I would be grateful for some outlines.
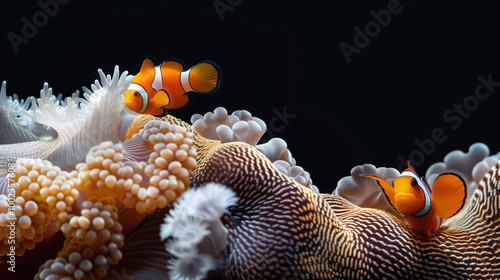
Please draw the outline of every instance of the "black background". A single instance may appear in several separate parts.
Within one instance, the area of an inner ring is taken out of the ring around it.
[[[348,64],[339,46],[341,41],[354,46],[355,27],[362,29],[374,19],[370,12],[384,10],[391,1],[228,1],[236,5],[222,14],[222,21],[212,1],[73,1],[58,5],[58,11],[43,22],[43,10],[37,1],[16,1],[2,2],[0,12],[0,80],[6,80],[8,95],[37,96],[45,81],[57,92],[67,95],[83,86],[89,87],[98,76],[97,68],[111,74],[115,64],[135,75],[146,56],[152,56],[158,63],[169,58],[180,58],[188,68],[200,61],[209,59],[219,64],[224,74],[221,89],[213,95],[192,94],[192,107],[172,113],[188,121],[192,114],[209,112],[220,105],[231,111],[245,108],[268,124],[277,119],[273,135],[285,139],[298,164],[310,172],[313,180],[322,192],[331,192],[340,178],[349,175],[350,169],[358,164],[371,163],[377,166],[398,167],[398,155],[406,158],[419,149],[414,140],[428,139],[435,128],[442,129],[447,139],[422,158],[415,160],[422,175],[429,165],[442,159],[448,152],[456,149],[467,150],[472,143],[482,140],[495,153],[500,150],[498,129],[500,88],[484,101],[480,101],[467,117],[460,117],[461,123],[446,121],[442,115],[456,104],[472,99],[480,75],[500,82],[500,6],[499,2],[459,1],[400,1],[400,13],[391,15],[391,21],[371,38],[369,44],[351,56],[352,61]],[[9,32],[22,36],[23,16],[33,24],[33,15],[39,15],[40,26],[16,53],[8,37]],[[285,110],[295,116],[286,124],[280,123],[275,112]]]

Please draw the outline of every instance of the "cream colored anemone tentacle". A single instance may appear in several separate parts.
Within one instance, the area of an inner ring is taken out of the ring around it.
[[[326,194],[319,195],[305,188],[297,188],[293,182],[275,168],[267,158],[250,145],[236,142],[217,145],[199,152],[199,164],[192,177],[192,186],[196,187],[209,182],[218,182],[230,188],[239,199],[237,204],[229,208],[229,237],[224,262],[226,279],[255,278],[279,278],[341,279],[433,279],[437,277],[452,279],[496,278],[500,276],[500,230],[500,212],[500,172],[498,164],[487,174],[474,193],[466,215],[453,230],[435,231],[428,237],[419,234],[389,213],[380,210],[358,207],[338,196]]]
[[[27,129],[20,124],[18,120],[18,116],[21,116],[20,111],[23,107],[21,105],[28,105],[24,107],[25,110],[30,105],[18,100],[17,95],[13,98],[9,96],[7,98],[6,89],[6,84],[5,80],[2,84],[0,91],[0,127],[2,127],[2,133],[0,137],[0,144],[7,144],[38,140],[37,139],[36,135],[31,131]]]
[[[135,118],[128,128],[125,140],[129,140],[136,134],[140,132],[149,121],[154,120],[162,121],[181,126],[185,128],[189,132],[193,133],[193,136],[196,137],[197,135],[191,130],[191,126],[187,123],[171,115],[167,115],[159,117],[152,115],[146,114],[144,115],[140,115]]]
[[[60,147],[49,155],[48,159],[55,164],[59,166],[64,170],[73,169],[77,163],[83,161],[90,148],[104,141],[111,141],[116,142],[120,140],[119,133],[119,123],[124,105],[124,92],[130,83],[132,76],[127,76],[128,72],[124,71],[121,76],[117,65],[114,70],[113,76],[106,77],[103,72],[99,69],[102,87],[94,87],[95,91],[90,95],[86,93],[87,102],[85,104],[86,116],[80,127],[73,137],[67,141]]]

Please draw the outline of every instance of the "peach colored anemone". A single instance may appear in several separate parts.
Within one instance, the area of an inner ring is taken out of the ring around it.
[[[62,170],[47,160],[35,159],[19,159],[16,163],[15,177],[8,182],[15,190],[15,208],[9,209],[9,184],[1,184],[3,193],[0,197],[0,222],[2,226],[0,233],[4,237],[10,235],[10,227],[5,227],[15,217],[15,251],[18,267],[35,264],[41,266],[35,279],[55,279],[67,277],[74,279],[99,279],[105,276],[110,265],[117,264],[122,258],[121,248],[124,244],[124,234],[130,232],[150,213],[171,203],[189,186],[189,179],[196,165],[196,151],[193,146],[193,135],[183,127],[156,120],[147,123],[141,131],[130,140],[117,144],[107,141],[91,148],[84,162],[77,164],[76,170],[69,172]],[[58,253],[53,250],[44,263],[39,263],[44,259],[35,258],[35,252],[41,253],[37,245],[52,241],[52,246],[60,249]],[[0,249],[3,260],[7,260],[11,249],[7,239],[3,238]],[[61,233],[66,237],[66,241],[61,245]],[[34,251],[26,258],[22,258],[28,251]],[[7,267],[7,262],[1,262],[2,268]]]

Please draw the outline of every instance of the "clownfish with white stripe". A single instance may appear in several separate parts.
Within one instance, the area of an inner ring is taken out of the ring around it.
[[[438,229],[444,219],[452,217],[461,210],[464,205],[467,196],[467,192],[464,180],[459,175],[452,173],[444,173],[439,175],[434,182],[432,192],[424,178],[418,176],[414,168],[408,160],[408,168],[403,171],[400,176],[393,180],[392,185],[386,181],[376,176],[364,175],[367,177],[375,179],[384,192],[393,208],[404,217],[405,221],[414,229],[418,232],[430,236],[432,230]]]
[[[221,75],[219,69],[213,62],[205,61],[198,64],[185,71],[182,63],[176,60],[169,60],[164,62],[158,66],[154,66],[153,62],[150,58],[146,58],[143,63],[139,72],[133,79],[129,87],[125,92],[125,104],[127,108],[137,113],[161,116],[165,114],[165,109],[178,109],[186,107],[189,103],[190,97],[184,93],[191,92],[195,92],[207,94],[211,94],[217,90],[220,84]]]

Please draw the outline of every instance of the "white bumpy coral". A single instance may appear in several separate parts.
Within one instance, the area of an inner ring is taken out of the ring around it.
[[[456,220],[460,220],[462,216],[466,214],[470,200],[479,183],[490,170],[500,159],[500,152],[490,156],[490,151],[487,145],[479,142],[471,145],[467,153],[459,150],[452,151],[446,155],[443,162],[433,163],[426,172],[426,177],[431,187],[436,178],[441,174],[447,172],[458,173],[464,180],[467,187],[467,198],[464,206],[458,214],[444,222],[442,226],[444,228],[448,228],[452,226]]]
[[[229,115],[226,109],[222,107],[217,107],[213,113],[209,112],[204,115],[196,114],[191,117],[192,128],[194,132],[206,138],[218,140],[222,143],[238,141],[247,143],[255,147],[267,156],[278,170],[283,173],[296,182],[316,192],[319,192],[318,188],[312,184],[310,174],[301,167],[296,165],[295,159],[292,157],[291,153],[287,148],[286,142],[280,138],[273,138],[266,143],[257,145],[267,128],[266,124],[259,118],[255,117],[249,112],[245,110],[238,110]]]
[[[219,140],[223,143],[237,141],[245,142],[251,145],[255,146],[266,131],[266,124],[260,119],[252,116],[251,113],[245,110],[238,110],[229,115],[226,109],[222,107],[217,107],[212,114],[210,111],[203,116],[196,114],[191,117],[192,127],[193,131],[206,138]]]
[[[381,167],[377,168],[371,164],[366,164],[362,165],[358,165],[351,170],[351,176],[347,176],[341,179],[337,184],[337,186],[333,193],[334,195],[338,195],[359,206],[364,207],[380,209],[391,212],[397,216],[399,216],[390,204],[381,188],[374,179],[365,177],[365,175],[373,175],[381,178],[392,184],[393,179],[397,178],[400,174],[398,170],[394,168],[389,168]]]
[[[435,180],[440,174],[448,172],[455,173],[461,176],[465,181],[467,188],[467,197],[465,205],[468,205],[471,197],[480,181],[500,159],[500,153],[490,156],[490,151],[487,145],[480,143],[475,143],[469,147],[469,151],[467,153],[457,150],[451,152],[446,155],[443,162],[434,163],[427,169],[425,177],[431,189]],[[375,175],[391,183],[394,178],[398,177],[400,174],[395,168],[377,168],[369,163],[363,165],[354,167],[351,171],[351,176],[344,177],[339,181],[333,194],[338,195],[359,206],[381,209],[397,214],[390,205],[380,186],[377,185],[376,181],[363,175]],[[454,221],[459,220],[466,212],[468,207],[464,206],[459,214],[454,216],[443,223],[442,228],[448,228],[453,225]]]

